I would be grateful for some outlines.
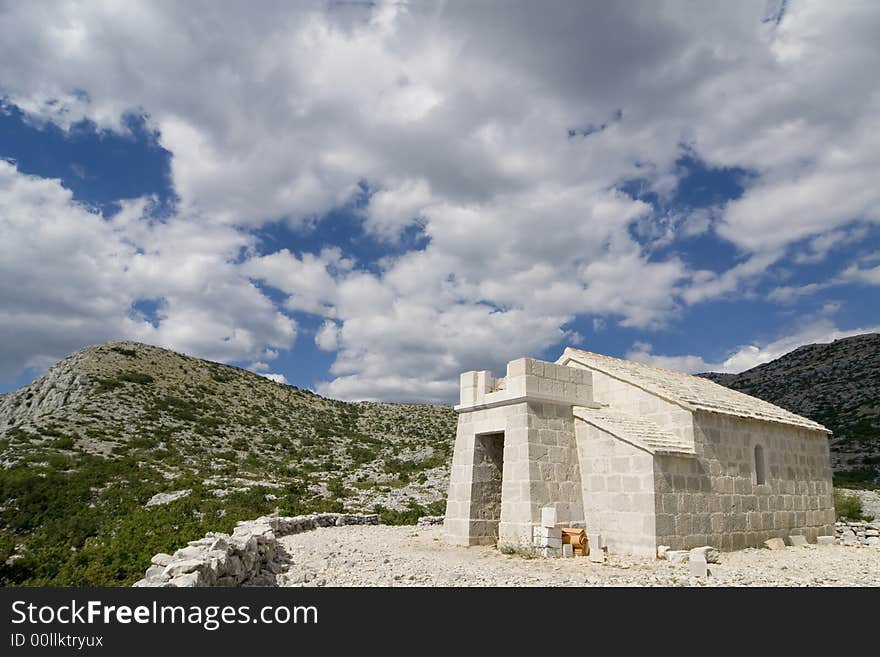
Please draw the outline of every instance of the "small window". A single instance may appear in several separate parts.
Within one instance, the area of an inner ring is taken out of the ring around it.
[[[754,449],[754,455],[756,479],[756,484],[761,485],[766,483],[764,452],[762,445],[756,445]]]

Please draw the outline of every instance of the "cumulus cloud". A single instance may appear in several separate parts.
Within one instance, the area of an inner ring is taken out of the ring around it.
[[[319,349],[331,352],[337,350],[339,345],[339,328],[337,324],[330,320],[326,320],[317,331],[315,337],[315,342]]]
[[[829,319],[821,319],[809,324],[792,334],[764,344],[750,344],[739,346],[731,352],[721,362],[708,362],[702,356],[690,355],[671,356],[655,354],[651,343],[635,342],[626,355],[627,359],[669,369],[690,373],[708,372],[739,373],[778,358],[804,345],[818,343],[827,343],[850,336],[880,331],[880,325],[841,330]]]
[[[844,270],[838,278],[839,282],[856,282],[865,283],[871,285],[880,285],[880,264],[875,264],[880,262],[880,251],[860,260]]]
[[[337,355],[324,391],[338,396],[449,399],[458,369],[500,368],[505,360],[575,338],[564,328],[579,317],[595,317],[597,331],[613,323],[646,331],[672,323],[688,305],[753,292],[768,270],[803,243],[793,264],[818,263],[860,225],[880,222],[880,104],[875,67],[880,14],[870,3],[840,8],[826,2],[789,3],[769,22],[765,0],[731,3],[556,4],[551,11],[536,3],[517,3],[503,11],[484,3],[328,5],[265,3],[257,13],[237,3],[207,2],[197,10],[171,3],[65,4],[13,3],[0,10],[0,93],[32,119],[68,127],[84,117],[110,130],[125,131],[124,114],[141,113],[172,155],[171,172],[179,213],[165,224],[145,222],[137,211],[103,224],[93,217],[56,238],[92,252],[111,245],[100,261],[71,261],[76,252],[65,248],[63,260],[96,292],[94,300],[50,289],[51,275],[33,284],[42,313],[81,321],[69,333],[91,341],[114,333],[154,340],[217,358],[268,362],[261,350],[289,348],[297,328],[286,312],[309,312],[325,322],[314,338],[318,347]],[[393,245],[407,227],[417,226],[428,246],[371,263],[357,263],[336,247],[312,253],[258,251],[257,227],[281,219],[295,227],[320,221],[327,212],[358,199],[369,190],[360,214],[365,232]],[[677,164],[682,154],[748,172],[742,197],[709,209],[685,209],[665,219],[620,189],[630,180],[668,202],[684,174]],[[726,240],[739,250],[737,264],[727,269],[692,266],[678,240],[698,235]],[[137,298],[161,298],[158,326],[127,311]],[[46,336],[19,350],[30,358],[58,348]],[[252,281],[284,292],[283,307],[277,309]],[[871,267],[850,271],[851,280],[874,280]],[[781,302],[800,293],[793,287],[772,298]],[[16,305],[24,294],[8,283]],[[65,212],[83,213],[66,199]]]
[[[196,219],[157,222],[143,216],[150,201],[142,199],[124,203],[122,210],[108,220],[76,202],[59,181],[21,174],[11,163],[0,160],[0,300],[0,375],[8,379],[24,367],[42,367],[85,345],[120,338],[142,340],[206,358],[229,361],[265,356],[265,347],[290,348],[296,336],[296,323],[275,309],[234,263],[237,254],[252,245],[252,238],[229,227],[202,224]],[[161,298],[155,322],[133,309],[138,300]]]

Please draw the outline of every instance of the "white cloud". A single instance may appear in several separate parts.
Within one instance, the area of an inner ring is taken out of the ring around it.
[[[284,374],[278,373],[260,373],[260,376],[280,384],[288,384],[288,381]]]
[[[827,284],[810,283],[798,286],[779,286],[770,291],[767,296],[768,300],[775,301],[784,304],[790,304],[795,302],[801,297],[814,294],[828,287]]]
[[[50,236],[76,279],[100,296],[66,294],[49,273],[32,275],[34,311],[85,322],[67,330],[81,340],[122,333],[217,357],[269,362],[263,349],[284,349],[294,341],[296,325],[247,279],[261,281],[287,294],[283,308],[332,320],[314,336],[319,348],[335,352],[334,376],[322,389],[341,396],[448,399],[458,370],[500,366],[509,358],[543,349],[566,338],[565,326],[582,315],[647,331],[675,320],[687,305],[752,292],[795,243],[808,243],[793,256],[801,265],[819,261],[850,236],[850,224],[880,222],[880,95],[875,70],[880,13],[869,3],[841,10],[830,2],[791,2],[778,24],[765,21],[765,1],[750,2],[609,4],[598,10],[583,3],[511,5],[501,21],[496,9],[481,3],[347,5],[272,4],[256,12],[238,3],[210,3],[195,11],[171,3],[63,4],[48,12],[37,3],[13,3],[0,12],[0,94],[28,112],[30,119],[68,126],[82,117],[121,132],[124,112],[142,112],[172,155],[171,175],[181,209],[167,224],[149,225],[135,209],[105,225],[92,218],[74,230]],[[362,211],[365,231],[390,243],[417,221],[429,246],[374,263],[355,263],[338,251],[256,253],[252,228],[279,219],[306,225],[359,195],[363,183],[375,191]],[[644,189],[670,200],[682,175],[675,162],[685,151],[715,165],[751,171],[742,198],[724,205],[654,217],[649,207],[616,190],[626,180],[645,178]],[[691,269],[677,240],[709,233],[730,241],[739,251],[738,264],[725,271]],[[162,298],[159,328],[120,309],[141,297]],[[15,351],[36,358],[53,342],[45,336]],[[847,274],[854,280],[874,280],[873,269],[863,267]],[[790,287],[771,298],[782,302],[801,292]],[[75,260],[79,242],[94,259]],[[10,282],[10,299],[26,306]],[[100,256],[101,237],[114,251]]]
[[[822,319],[806,325],[793,334],[765,344],[750,344],[737,347],[722,362],[709,362],[700,356],[692,355],[670,356],[654,354],[651,343],[636,342],[626,354],[626,358],[651,365],[689,373],[714,372],[740,373],[764,363],[774,360],[804,345],[819,343],[827,343],[850,336],[880,331],[880,325],[843,330],[836,327],[830,319]],[[831,308],[832,313],[837,309]]]
[[[0,161],[0,305],[0,377],[9,378],[25,366],[41,367],[85,345],[121,338],[140,340],[225,362],[265,356],[266,346],[288,349],[296,337],[296,323],[275,309],[234,263],[237,253],[252,246],[252,238],[231,228],[202,223],[196,218],[174,219],[162,224],[142,217],[148,200],[127,201],[120,212],[108,220],[76,202],[60,182],[21,174],[8,162]],[[161,299],[157,326],[133,311],[132,305],[140,299]]]
[[[326,351],[337,351],[339,342],[339,327],[334,321],[326,320],[318,330],[315,336],[315,342],[319,349]]]
[[[880,262],[880,251],[860,260],[844,270],[838,278],[839,282],[856,282],[865,283],[871,285],[880,285],[880,265],[872,265],[876,262]]]
[[[366,219],[365,228],[369,231],[387,240],[394,240],[403,228],[417,220],[432,199],[429,184],[424,180],[415,180],[407,179],[391,188],[378,191],[371,196],[369,204],[365,212]]]

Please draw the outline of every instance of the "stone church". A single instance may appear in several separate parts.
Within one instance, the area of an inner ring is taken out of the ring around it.
[[[654,556],[659,545],[681,550],[709,544],[725,551],[760,546],[766,539],[799,534],[814,542],[817,535],[833,535],[835,518],[828,439],[830,431],[821,425],[766,402],[694,376],[567,347],[556,363],[524,358],[508,362],[506,376],[495,379],[487,370],[462,373],[458,424],[445,521],[446,540],[461,545],[494,544],[516,548],[533,547],[533,530],[541,525],[542,507],[554,506],[559,526],[580,527],[599,535],[609,552]]]

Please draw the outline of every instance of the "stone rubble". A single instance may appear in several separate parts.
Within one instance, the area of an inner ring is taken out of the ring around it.
[[[836,522],[835,527],[835,533],[838,544],[858,546],[880,547],[880,521],[852,521],[844,519]]]
[[[231,535],[212,532],[200,539],[192,541],[172,555],[160,553],[153,557],[144,577],[132,586],[140,587],[274,586],[277,574],[285,570],[289,560],[285,551],[277,542],[281,537],[321,528],[351,525],[379,525],[379,515],[373,514],[321,513],[291,517],[264,516],[255,520],[238,522]]]
[[[444,521],[445,517],[443,516],[423,516],[418,519],[417,524],[418,527],[422,527],[438,525],[442,525]]]
[[[701,547],[694,548],[689,551],[689,561],[702,560],[707,563],[716,564],[721,562],[721,554],[719,550],[711,546],[703,546]]]

